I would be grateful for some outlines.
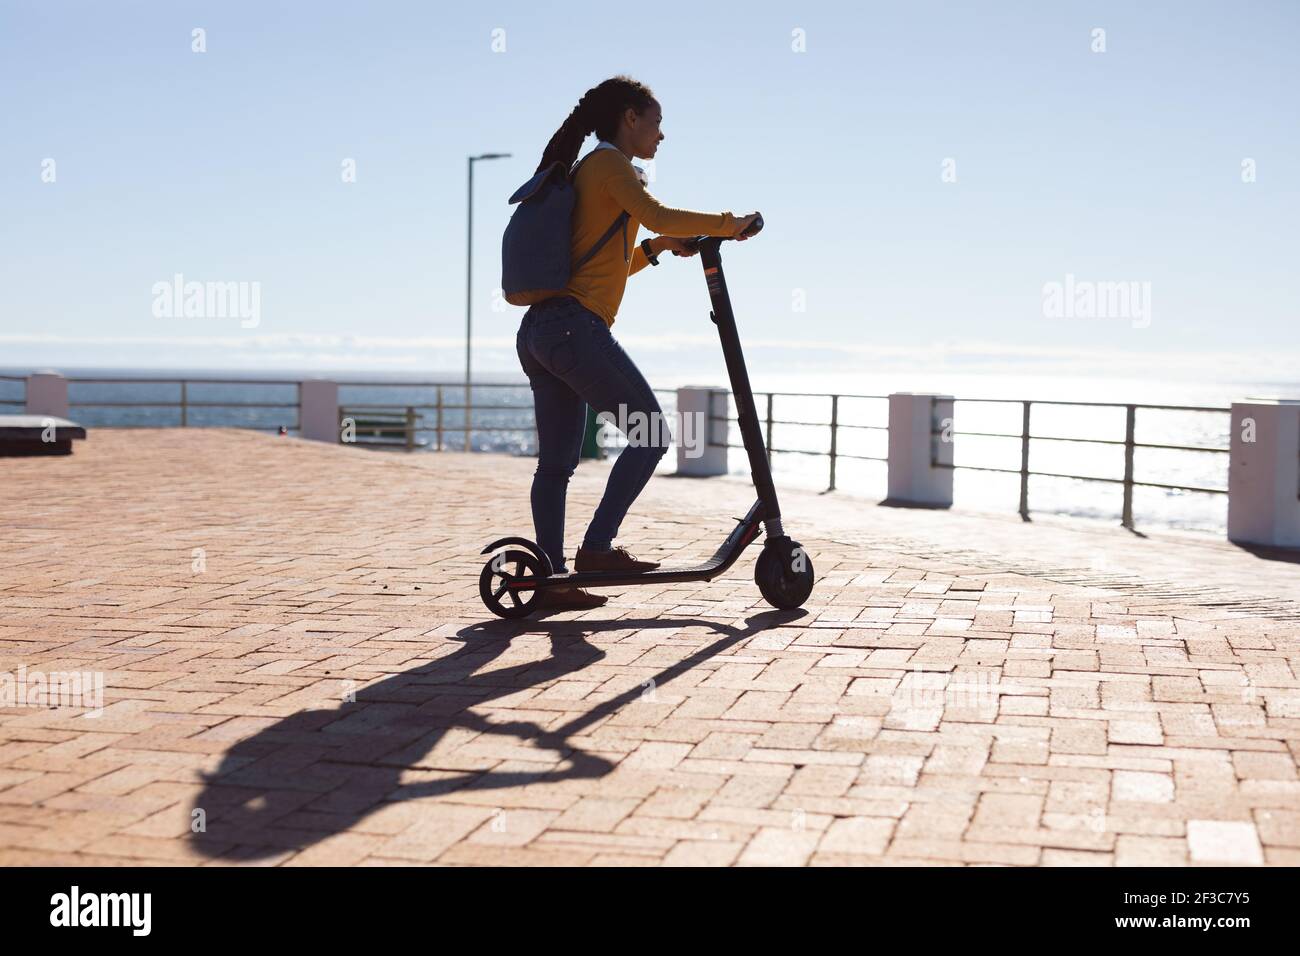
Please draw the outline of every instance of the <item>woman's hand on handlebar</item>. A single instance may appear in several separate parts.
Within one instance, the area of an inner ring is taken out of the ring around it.
[[[700,242],[707,237],[700,236],[684,239],[660,236],[651,241],[662,247],[661,251],[671,250],[675,256],[690,257],[698,253]],[[727,238],[743,241],[753,236],[744,234],[758,223],[762,216],[758,212],[741,217],[733,217],[733,233]]]
[[[675,256],[690,257],[698,254],[698,239],[686,239],[661,236],[657,240],[663,247],[662,251],[672,251]]]
[[[740,241],[744,241],[751,237],[743,234],[748,230],[759,217],[759,213],[754,213],[738,219],[736,229],[731,238]]]

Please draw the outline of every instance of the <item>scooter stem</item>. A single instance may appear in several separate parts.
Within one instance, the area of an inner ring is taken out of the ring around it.
[[[759,498],[763,505],[765,530],[769,539],[783,535],[779,505],[772,477],[768,454],[754,404],[753,394],[728,292],[720,254],[720,244],[725,239],[718,237],[701,238],[698,246],[712,304],[711,319],[717,327],[732,389],[738,412],[738,423],[749,460],[752,479]],[[761,215],[751,229],[750,235],[762,227]]]

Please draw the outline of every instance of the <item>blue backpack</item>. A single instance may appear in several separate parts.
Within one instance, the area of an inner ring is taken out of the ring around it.
[[[502,289],[506,301],[512,305],[526,306],[563,294],[571,275],[576,272],[588,261],[622,228],[626,255],[628,213],[624,211],[587,252],[571,264],[572,216],[577,197],[573,182],[579,168],[590,153],[566,175],[564,164],[558,161],[538,172],[509,198],[509,204],[518,204],[505,230],[502,247]]]

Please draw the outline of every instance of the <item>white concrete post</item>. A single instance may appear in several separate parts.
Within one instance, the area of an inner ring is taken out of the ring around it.
[[[26,382],[26,412],[30,414],[67,418],[69,409],[68,400],[68,382],[61,374],[53,372],[40,372],[28,376]]]
[[[1300,400],[1247,398],[1244,402],[1232,402],[1228,494],[1228,537],[1232,542],[1300,548]]]
[[[677,389],[677,475],[700,477],[728,474],[728,449],[725,444],[727,428],[725,422],[712,422],[712,415],[725,416],[728,390],[722,388],[702,386],[688,386]],[[717,446],[710,444],[710,436],[715,436],[721,444]]]
[[[301,437],[305,439],[336,443],[340,443],[340,431],[338,393],[338,384],[330,381],[318,380],[308,380],[300,383],[300,421]]]
[[[888,447],[888,502],[935,507],[951,507],[953,500],[953,469],[934,465],[951,465],[953,461],[953,444],[951,437],[953,414],[953,396],[922,393],[891,393],[889,398]]]

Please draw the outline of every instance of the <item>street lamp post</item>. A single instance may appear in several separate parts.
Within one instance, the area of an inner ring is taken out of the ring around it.
[[[471,368],[472,298],[472,247],[473,225],[473,181],[474,165],[475,161],[509,158],[511,154],[499,153],[489,153],[467,157],[468,176],[467,195],[467,271],[466,304],[465,403],[465,440],[464,447],[466,451],[471,451],[471,421],[472,413]]]

